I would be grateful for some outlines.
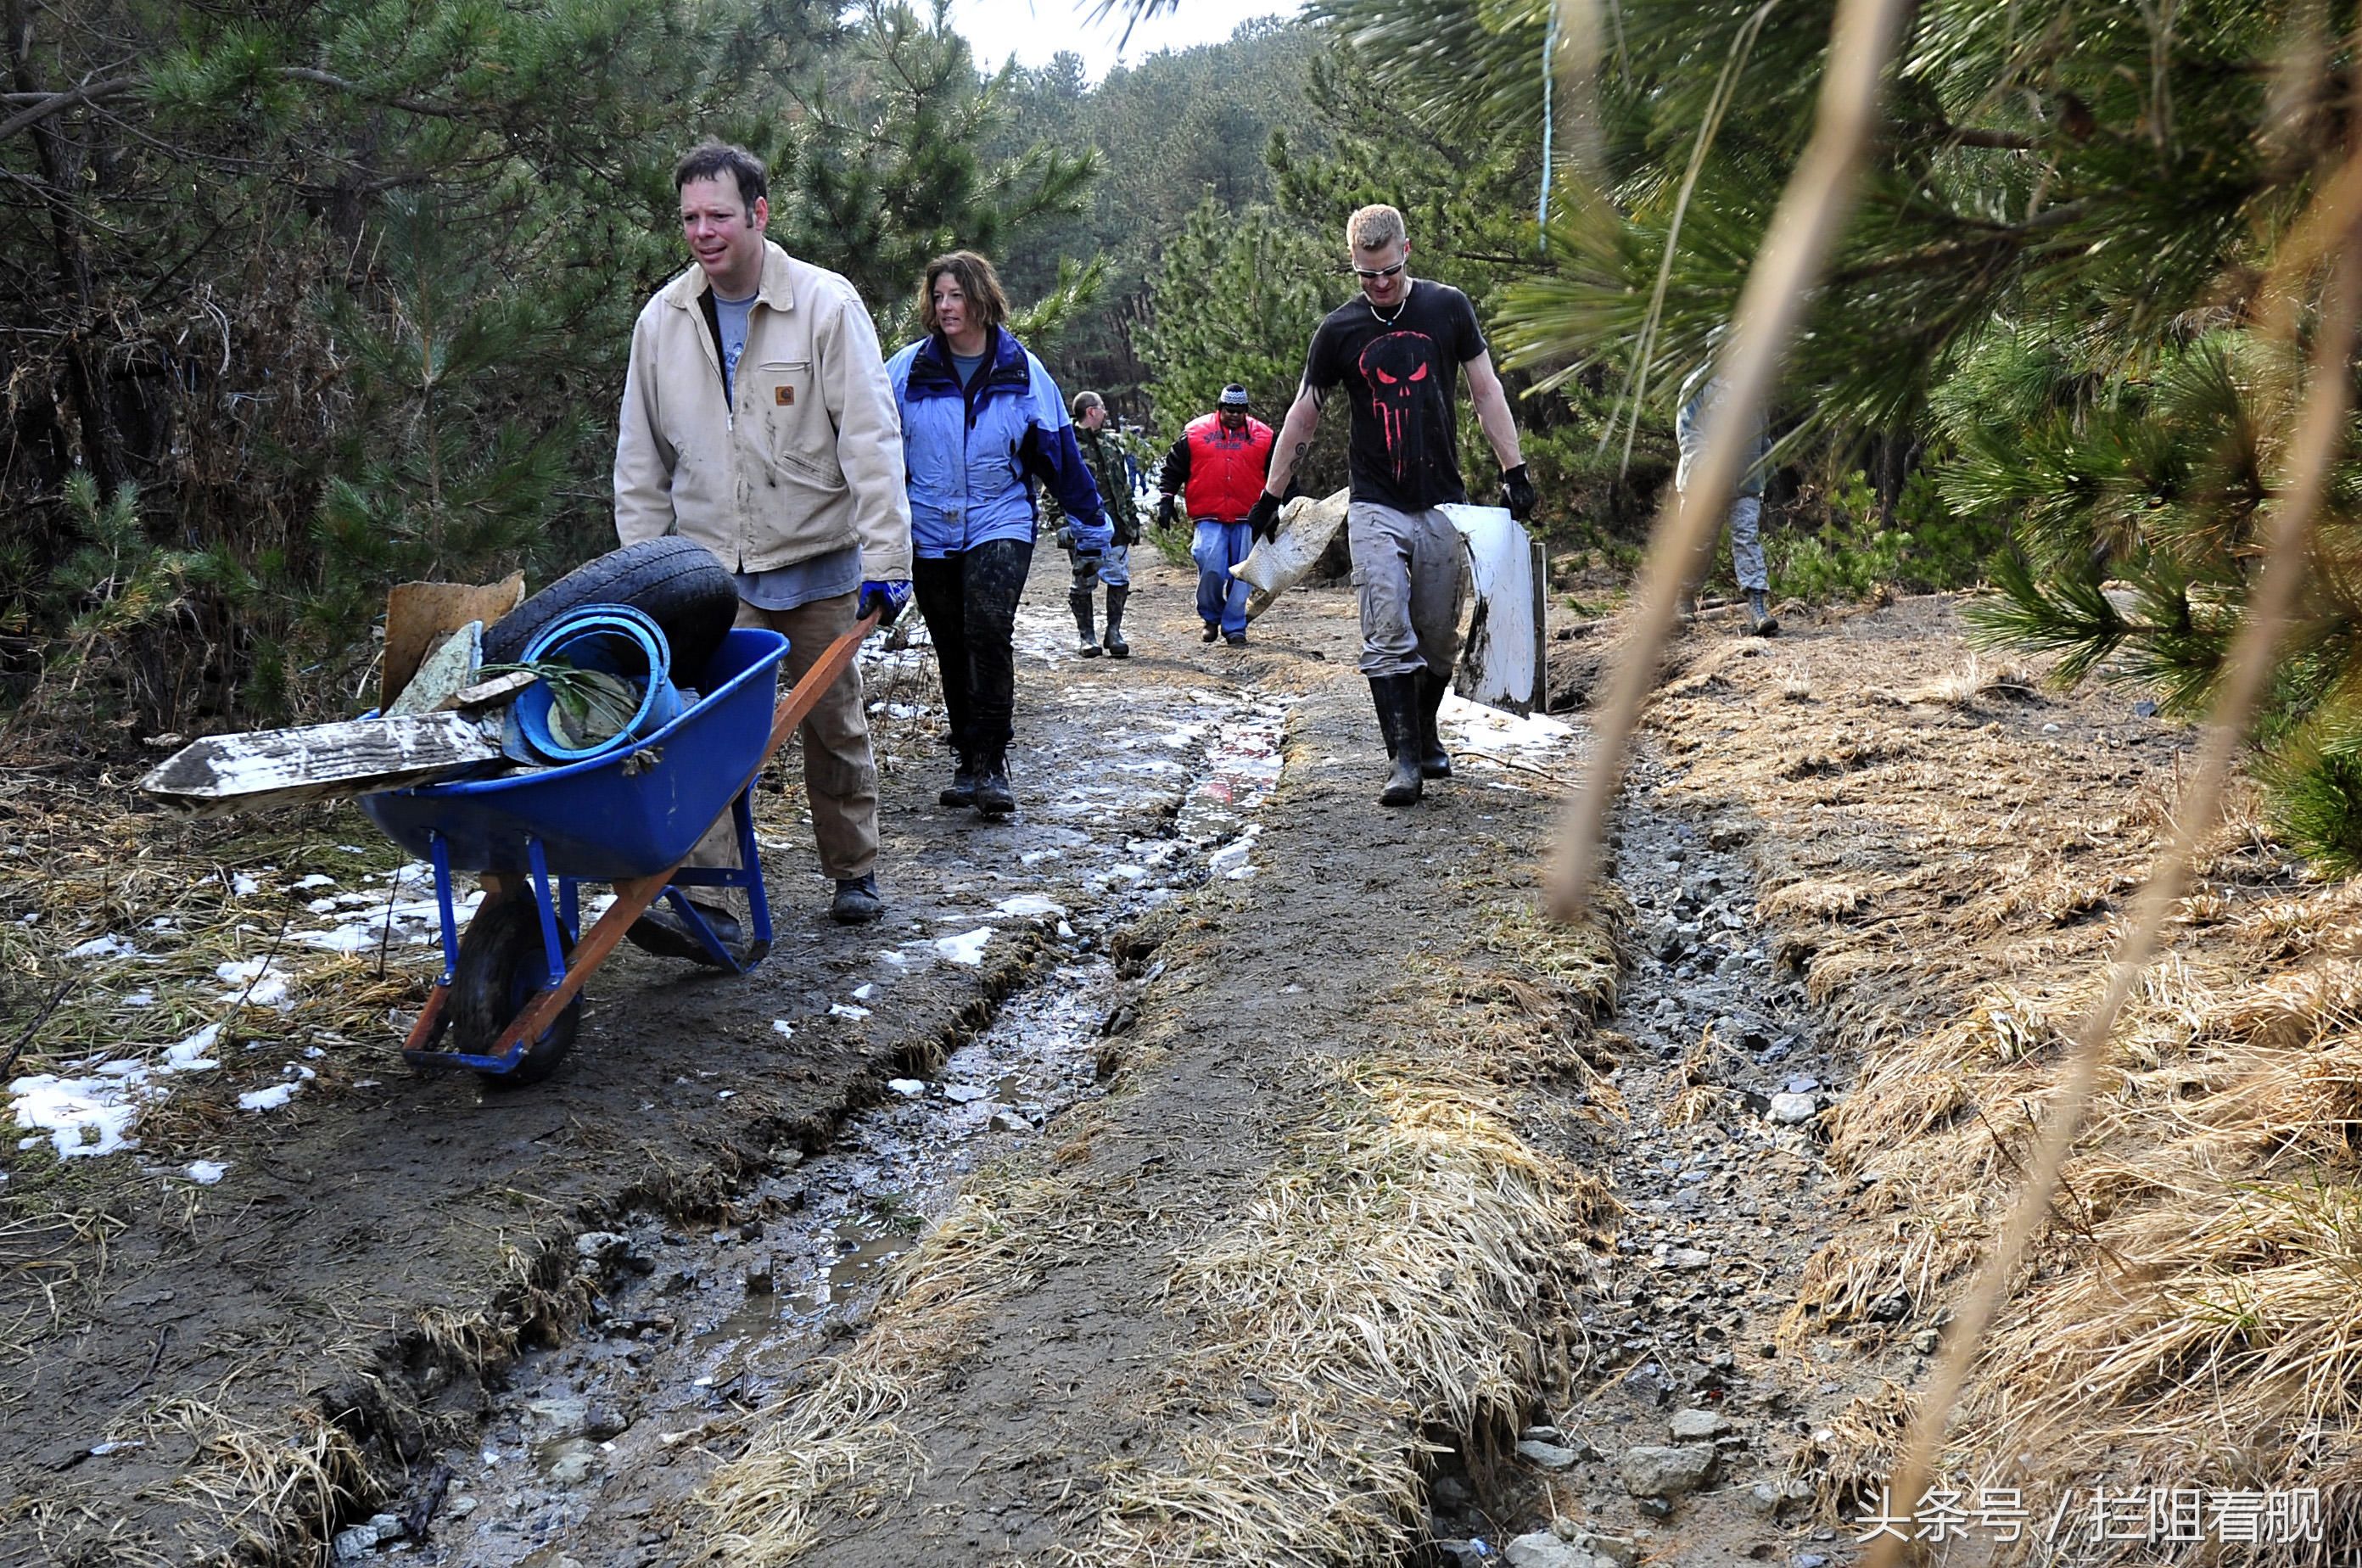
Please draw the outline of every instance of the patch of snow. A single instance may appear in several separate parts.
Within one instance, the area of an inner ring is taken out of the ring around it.
[[[186,1166],[185,1176],[192,1183],[202,1186],[211,1186],[219,1183],[229,1167],[226,1162],[197,1160]]]
[[[987,926],[958,935],[937,939],[933,944],[936,953],[947,961],[966,966],[979,966],[993,933]]]
[[[138,956],[138,950],[132,944],[111,933],[84,942],[68,950],[63,956],[68,959],[92,959],[120,956]]]
[[[204,1027],[166,1049],[164,1072],[197,1071],[217,1067],[219,1063],[208,1055],[218,1043],[222,1026],[216,1022]]]
[[[1001,915],[1014,917],[1041,916],[1063,916],[1067,912],[1063,906],[1039,894],[1021,894],[1003,900],[995,906],[996,911]]]
[[[288,1104],[300,1088],[299,1081],[287,1081],[260,1089],[243,1092],[238,1095],[237,1099],[240,1109],[257,1112],[281,1108]]]
[[[215,976],[232,988],[223,993],[221,999],[235,1002],[243,1000],[248,1005],[288,1010],[294,1006],[290,992],[290,975],[272,958],[226,962],[216,966]]]
[[[775,1019],[772,1024],[773,1030],[785,1038],[792,1038],[795,1032],[790,1021],[785,1019]]]
[[[855,1020],[865,1019],[871,1016],[871,1010],[853,1004],[840,1002],[832,1004],[829,1010],[832,1015]]]
[[[240,873],[233,879],[233,890],[237,897],[252,896],[260,890],[261,884],[258,878],[248,873]]]
[[[299,879],[292,885],[296,890],[304,890],[335,885],[335,879],[325,874],[315,873],[309,874]]]
[[[153,1097],[147,1070],[138,1064],[109,1062],[91,1076],[72,1079],[47,1074],[19,1077],[9,1084],[15,1123],[33,1134],[19,1141],[19,1149],[33,1146],[46,1134],[60,1158],[102,1155],[138,1146],[128,1135],[144,1101]]]
[[[904,1078],[889,1079],[887,1088],[897,1095],[908,1099],[917,1098],[925,1095],[926,1084],[919,1080]]]
[[[142,989],[124,995],[118,999],[121,1005],[137,1008],[149,1008],[156,1005],[156,997],[151,990]]]

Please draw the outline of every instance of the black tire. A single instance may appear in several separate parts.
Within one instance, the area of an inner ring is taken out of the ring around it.
[[[700,687],[704,671],[734,622],[739,602],[733,577],[707,549],[687,538],[667,537],[634,544],[592,559],[530,598],[488,630],[482,642],[485,663],[516,663],[532,638],[558,616],[588,603],[621,603],[641,610],[657,623],[670,645],[674,683]]]
[[[515,896],[482,907],[464,934],[455,964],[450,1009],[453,1049],[469,1055],[487,1055],[504,1030],[547,984],[547,966],[537,901],[529,896]],[[516,1066],[508,1072],[479,1074],[489,1086],[504,1087],[531,1085],[547,1077],[570,1049],[578,1031],[584,1000],[579,991],[539,1039],[530,1042]],[[561,943],[569,960],[573,945],[560,927]]]

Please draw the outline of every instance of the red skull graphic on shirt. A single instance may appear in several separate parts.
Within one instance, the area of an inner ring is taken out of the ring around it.
[[[1365,384],[1395,479],[1400,480],[1423,460],[1424,424],[1419,416],[1434,357],[1434,341],[1422,332],[1397,331],[1372,338],[1360,354],[1357,365]]]

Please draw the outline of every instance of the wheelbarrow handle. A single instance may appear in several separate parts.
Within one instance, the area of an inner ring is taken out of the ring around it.
[[[537,1039],[580,990],[589,975],[614,951],[629,927],[647,910],[686,862],[686,858],[660,874],[614,883],[615,901],[578,942],[561,984],[541,992],[486,1053],[502,1056],[518,1041]],[[839,636],[778,704],[767,745],[735,793],[742,793],[855,659],[862,642],[878,626],[879,615],[873,611]]]
[[[751,783],[754,778],[800,724],[855,657],[861,645],[879,624],[880,612],[873,611],[836,638],[778,705],[769,738],[764,752],[746,782]]]

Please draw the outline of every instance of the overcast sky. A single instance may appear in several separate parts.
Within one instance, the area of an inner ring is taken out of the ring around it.
[[[950,12],[955,26],[972,42],[980,65],[995,69],[1013,52],[1021,66],[1043,66],[1056,52],[1072,51],[1084,56],[1087,76],[1095,83],[1118,62],[1131,64],[1162,49],[1176,49],[1225,39],[1240,22],[1254,17],[1294,14],[1301,8],[1298,0],[1182,0],[1178,9],[1139,22],[1119,55],[1125,25],[1120,11],[1097,23],[1085,20],[1097,0],[954,0]]]

